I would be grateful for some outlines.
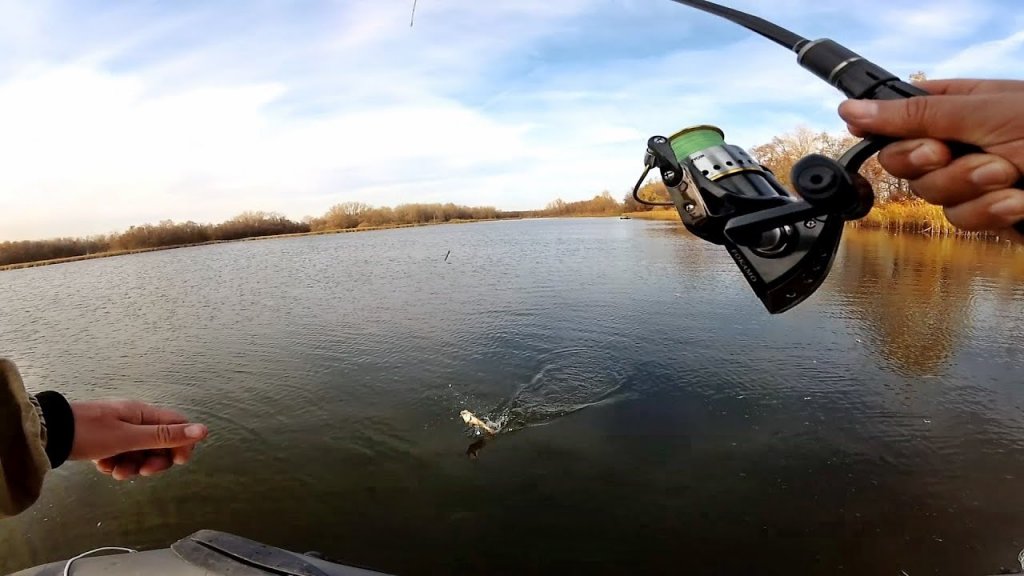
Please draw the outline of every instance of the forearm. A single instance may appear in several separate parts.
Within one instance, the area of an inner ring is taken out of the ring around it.
[[[28,395],[18,371],[13,362],[0,358],[0,518],[16,515],[30,506],[38,499],[46,472],[64,462],[70,452],[74,436],[74,419],[69,405],[62,395],[52,392],[45,392],[35,396]]]

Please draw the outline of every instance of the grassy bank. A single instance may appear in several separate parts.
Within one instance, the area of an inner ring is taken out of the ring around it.
[[[920,201],[878,203],[866,217],[852,223],[856,226],[898,232],[924,234],[932,236],[950,236],[974,238],[993,238],[997,236],[990,232],[971,232],[958,229],[948,222],[941,207]]]
[[[944,215],[942,207],[919,201],[878,203],[865,218],[850,223],[854,226],[869,229],[883,230],[894,233],[910,233],[937,236],[987,239],[994,240],[999,236],[990,232],[971,232],[958,229],[948,222]],[[643,212],[630,212],[625,214],[632,218],[652,220],[681,221],[676,210],[654,210]]]
[[[128,250],[109,251],[71,257],[21,263],[0,266],[0,272],[10,270],[36,267],[118,256],[184,248],[228,243],[310,236],[374,231],[448,224],[457,224],[490,221],[498,219],[471,219],[467,220],[452,220],[445,222],[436,222],[374,226],[366,226],[354,228],[274,235],[245,238],[233,240],[221,240]]]
[[[972,237],[985,236],[985,234],[965,232],[954,227],[946,219],[941,207],[921,202],[895,202],[876,205],[866,218],[852,223],[857,226],[900,232],[920,233],[938,236],[967,236]],[[671,209],[626,213],[633,218],[655,220],[680,221],[677,211]]]
[[[632,218],[651,220],[672,221],[681,222],[678,212],[674,209],[668,210],[657,210],[638,212],[631,212],[624,214]]]

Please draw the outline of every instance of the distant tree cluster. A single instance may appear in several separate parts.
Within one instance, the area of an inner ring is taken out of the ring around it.
[[[107,237],[107,250],[129,250],[201,243],[212,241],[228,240],[284,234],[309,232],[309,224],[291,221],[279,213],[256,211],[248,211],[219,224],[201,224],[191,221],[176,223],[170,220],[161,221],[158,225],[146,224],[131,227],[126,231]]]
[[[165,220],[157,224],[145,224],[131,227],[120,233],[79,238],[62,238],[34,241],[0,242],[0,265],[14,264],[79,256],[114,251],[121,251],[195,244],[219,240],[230,240],[271,235],[305,232],[310,231],[309,224],[292,221],[277,213],[249,211],[220,224],[200,224],[190,221],[181,223]]]
[[[538,214],[545,216],[607,216],[622,213],[623,205],[614,199],[609,191],[605,191],[589,200],[566,202],[560,199],[551,202]]]
[[[106,236],[98,236],[87,238],[61,238],[39,241],[13,241],[0,242],[0,265],[64,258],[105,252],[109,250],[109,242]]]
[[[495,207],[470,207],[451,204],[405,204],[394,207],[376,207],[356,202],[348,202],[332,206],[322,217],[309,219],[309,224],[311,231],[323,231],[410,224],[440,223],[444,222],[495,219],[503,216]]]
[[[119,233],[83,238],[62,238],[34,241],[0,242],[0,266],[80,256],[115,251],[127,251],[288,234],[406,224],[488,219],[511,216],[491,207],[468,207],[451,204],[408,204],[395,207],[378,208],[359,203],[344,203],[332,207],[321,218],[310,217],[301,222],[293,221],[276,212],[248,211],[219,224],[200,224],[192,221],[184,222],[162,221],[157,224],[141,224]]]
[[[669,202],[671,199],[667,189],[663,183],[659,180],[651,180],[641,186],[638,195],[641,199],[650,202]],[[628,191],[624,197],[623,204],[623,212],[642,212],[654,210],[663,208],[656,207],[638,202],[633,196],[632,191]]]
[[[752,156],[773,172],[775,176],[782,184],[791,189],[790,172],[797,161],[808,154],[819,153],[836,159],[844,152],[858,142],[858,138],[851,135],[837,135],[824,132],[814,132],[805,127],[800,127],[794,132],[774,137],[770,142],[750,149]],[[878,162],[876,157],[872,157],[863,166],[860,171],[872,185],[879,203],[907,201],[914,198],[908,183],[887,173]]]

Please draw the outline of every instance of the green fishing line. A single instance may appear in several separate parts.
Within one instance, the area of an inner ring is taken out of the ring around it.
[[[676,133],[669,138],[672,148],[678,160],[682,162],[692,154],[713,146],[720,146],[725,145],[724,134],[719,128],[708,125],[701,125],[686,128]]]

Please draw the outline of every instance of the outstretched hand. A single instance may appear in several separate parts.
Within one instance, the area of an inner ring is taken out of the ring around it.
[[[914,193],[930,203],[943,206],[947,219],[961,229],[973,231],[998,231],[1003,235],[1021,242],[1024,238],[1009,227],[1024,218],[1024,191],[1017,187],[1024,172],[1024,81],[970,80],[920,81],[917,85],[933,95],[890,101],[849,100],[840,105],[839,112],[854,135],[877,134],[901,139],[881,150],[878,157],[879,163],[894,176],[908,180]],[[956,141],[979,146],[983,152],[954,159],[945,141]]]
[[[155,407],[138,401],[116,400],[70,403],[76,425],[70,460],[92,460],[100,472],[111,475],[119,481],[140,475],[149,476],[168,469],[173,465],[187,463],[196,444],[208,435],[205,425],[192,423],[183,415],[172,410]]]

